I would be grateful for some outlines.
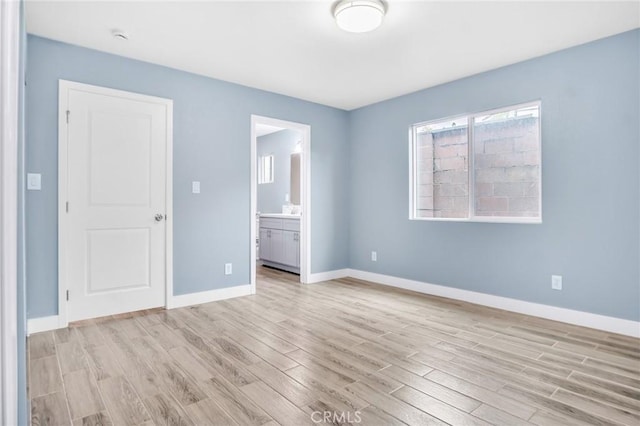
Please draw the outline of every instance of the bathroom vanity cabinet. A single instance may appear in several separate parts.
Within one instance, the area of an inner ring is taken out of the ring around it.
[[[300,220],[299,216],[279,214],[265,214],[260,216],[259,223],[259,257],[264,265],[299,274],[300,268]]]

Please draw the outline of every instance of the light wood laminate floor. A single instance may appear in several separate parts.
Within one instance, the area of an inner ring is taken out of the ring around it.
[[[365,425],[461,425],[498,424],[509,425],[640,424],[640,341],[632,338],[375,285],[349,278],[305,286],[295,283],[296,276],[259,267],[258,295],[173,310],[148,312],[83,322],[66,329],[32,335],[29,339],[29,388],[32,424],[115,425],[289,425],[357,423]]]

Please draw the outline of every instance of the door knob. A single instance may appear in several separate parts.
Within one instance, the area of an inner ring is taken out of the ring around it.
[[[164,215],[160,214],[156,214],[155,217],[155,221],[158,222],[162,221],[164,217]]]

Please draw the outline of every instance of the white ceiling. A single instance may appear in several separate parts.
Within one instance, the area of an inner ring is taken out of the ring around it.
[[[381,27],[374,32],[363,34],[346,33],[337,28],[331,13],[334,0],[260,1],[122,1],[26,1],[27,32],[45,37],[179,69],[348,110],[632,29],[640,26],[640,1],[586,1],[422,1],[388,0],[387,14]],[[112,37],[112,29],[122,29],[130,35],[127,43]]]
[[[260,137],[263,136],[283,130],[285,128],[265,124],[257,123],[255,126],[256,133],[256,137]]]

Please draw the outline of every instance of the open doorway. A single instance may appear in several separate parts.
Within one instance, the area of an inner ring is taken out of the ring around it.
[[[256,293],[256,277],[258,266],[272,268],[300,276],[296,281],[303,283],[309,282],[310,268],[310,126],[302,124],[273,118],[251,115],[251,217],[255,218],[251,225],[251,282],[252,294]]]

